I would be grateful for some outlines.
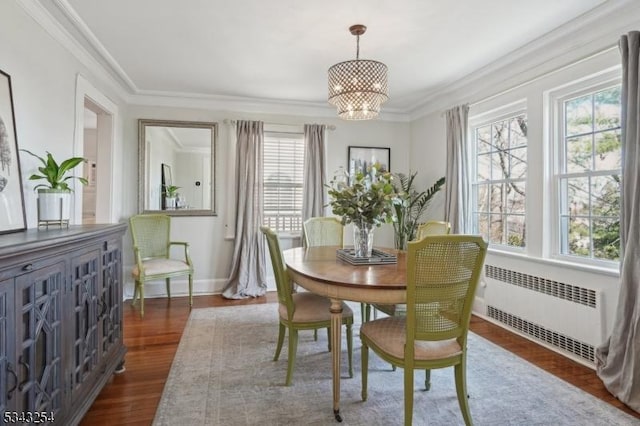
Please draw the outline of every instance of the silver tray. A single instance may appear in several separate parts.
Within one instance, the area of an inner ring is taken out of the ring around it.
[[[342,260],[354,265],[362,265],[385,264],[393,264],[397,263],[397,256],[374,248],[370,257],[355,257],[355,249],[337,249],[337,257]]]

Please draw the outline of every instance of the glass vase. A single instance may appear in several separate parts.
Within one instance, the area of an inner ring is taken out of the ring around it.
[[[370,223],[362,222],[359,223],[353,222],[354,242],[354,253],[355,257],[371,257],[375,225]]]

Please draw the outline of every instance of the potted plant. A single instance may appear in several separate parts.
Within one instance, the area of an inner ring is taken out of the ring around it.
[[[86,160],[81,157],[73,157],[65,160],[59,163],[55,161],[51,153],[47,151],[46,159],[31,152],[25,149],[20,149],[38,159],[43,164],[38,169],[39,173],[35,173],[30,176],[28,180],[43,181],[33,188],[38,191],[38,222],[51,222],[68,223],[71,214],[70,201],[70,195],[72,191],[68,184],[69,180],[76,179],[85,185],[89,182],[84,178],[70,174],[71,170]]]
[[[392,184],[392,175],[388,172],[381,172],[379,164],[374,164],[365,171],[358,171],[354,176],[350,176],[346,171],[336,176],[330,181],[328,193],[331,199],[329,204],[332,208],[333,213],[342,217],[342,225],[352,223],[354,227],[354,248],[356,257],[370,257],[371,255],[374,229],[384,223],[390,223],[394,221],[394,204],[398,200]]]
[[[397,220],[393,223],[396,249],[406,250],[408,242],[415,238],[420,218],[435,194],[441,189],[445,182],[445,178],[441,176],[431,187],[424,191],[418,192],[414,187],[414,182],[417,172],[407,175],[400,173],[397,174],[398,179],[394,180],[394,188],[399,200],[394,206]]]
[[[166,185],[165,188],[165,204],[166,208],[176,208],[177,206],[177,198],[178,194],[177,190],[181,187],[173,185]]]

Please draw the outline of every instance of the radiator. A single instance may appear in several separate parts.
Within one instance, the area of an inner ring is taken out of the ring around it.
[[[540,342],[585,364],[593,366],[595,359],[594,355],[595,349],[605,338],[602,296],[600,291],[582,287],[575,283],[564,283],[491,265],[485,265],[486,287],[484,298],[488,317],[511,328],[532,339]]]

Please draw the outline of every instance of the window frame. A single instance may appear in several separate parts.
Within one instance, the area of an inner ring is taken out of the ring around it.
[[[561,87],[548,91],[549,121],[551,125],[550,133],[551,139],[547,142],[551,153],[551,171],[552,191],[548,208],[551,232],[549,257],[552,259],[573,264],[591,266],[606,269],[613,269],[619,267],[619,261],[592,258],[561,252],[564,239],[562,235],[562,212],[563,200],[562,179],[567,177],[607,176],[612,173],[604,171],[593,171],[577,173],[568,173],[563,170],[566,154],[564,121],[564,102],[611,88],[621,84],[620,68],[618,68],[573,81]],[[591,215],[591,208],[588,214]]]
[[[529,115],[527,107],[527,99],[520,99],[513,102],[503,104],[493,109],[473,115],[469,119],[468,129],[469,133],[469,142],[471,155],[469,168],[471,173],[470,185],[471,197],[470,229],[472,233],[480,234],[479,231],[477,216],[478,212],[478,199],[477,195],[478,179],[477,181],[478,171],[477,164],[478,157],[476,135],[476,129],[485,126],[491,125],[496,122],[516,117],[524,114],[527,119],[527,123],[529,123]],[[506,244],[491,242],[488,240],[490,250],[494,250],[519,254],[526,254],[528,250],[529,233],[529,229],[525,227],[525,243],[524,247],[513,246]],[[529,166],[528,162],[529,154],[529,137],[527,134],[527,142],[526,146],[527,154],[526,172],[523,180],[526,189],[529,185]],[[527,224],[529,198],[525,194],[524,207],[524,220]],[[496,180],[489,180],[489,182],[507,182],[510,180],[502,179]]]

